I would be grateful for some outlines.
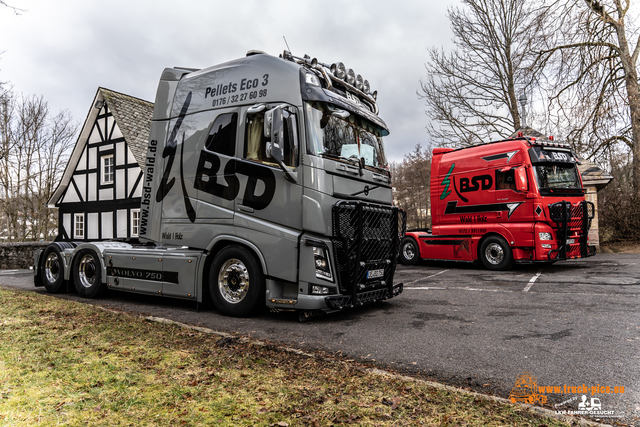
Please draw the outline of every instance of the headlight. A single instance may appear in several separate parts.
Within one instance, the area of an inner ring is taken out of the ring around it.
[[[312,294],[321,295],[326,295],[330,293],[329,290],[329,288],[324,286],[312,285],[312,289],[311,292]]]
[[[305,80],[307,84],[310,84],[316,86],[320,86],[320,83],[318,77],[315,75],[310,73],[306,73],[305,76]]]
[[[547,232],[539,232],[539,239],[543,241],[548,241],[553,240],[551,233]]]
[[[339,62],[331,65],[331,72],[339,79],[344,79],[346,75],[346,68],[344,64],[345,63]]]
[[[355,85],[358,90],[362,90],[363,88],[363,79],[361,75],[359,74],[356,76]]]
[[[348,69],[347,72],[345,80],[348,84],[353,85],[355,84],[356,77],[355,73],[353,69]]]
[[[363,92],[368,95],[370,91],[370,85],[368,81],[369,80],[364,80],[363,85]]]
[[[326,249],[322,247],[315,247],[314,245],[313,250],[314,257],[315,271],[316,277],[321,279],[333,281],[332,275],[331,267],[328,254]]]

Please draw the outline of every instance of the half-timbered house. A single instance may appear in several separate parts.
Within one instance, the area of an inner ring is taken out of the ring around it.
[[[59,211],[59,232],[57,240],[70,241],[121,239],[136,238],[139,230],[142,175],[153,110],[153,103],[99,87],[59,185],[48,203],[49,207],[57,207]]]

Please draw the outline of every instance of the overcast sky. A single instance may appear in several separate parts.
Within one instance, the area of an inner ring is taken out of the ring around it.
[[[202,68],[244,56],[248,50],[258,49],[277,56],[285,49],[284,35],[294,55],[308,55],[326,63],[341,61],[370,81],[372,90],[378,90],[379,109],[391,132],[385,142],[389,159],[398,162],[419,143],[426,147],[428,142],[424,104],[416,95],[427,58],[427,49],[432,46],[451,48],[451,34],[446,14],[446,2],[417,0],[403,1],[329,1],[241,0],[229,1],[111,0],[107,2],[80,0],[6,0],[8,4],[25,10],[18,17],[8,8],[0,8],[0,81],[10,82],[18,94],[44,96],[54,114],[66,108],[81,125],[84,121],[98,87],[104,87],[153,102],[159,77],[165,67],[177,66]]]

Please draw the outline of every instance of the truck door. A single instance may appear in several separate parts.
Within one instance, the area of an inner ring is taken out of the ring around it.
[[[533,246],[533,240],[532,203],[526,199],[529,184],[527,178],[525,167],[521,165],[519,166],[507,166],[496,170],[496,188],[495,192],[496,204],[500,206],[497,215],[497,221],[507,227],[511,232],[517,241],[516,245],[521,246]]]
[[[236,173],[236,159],[238,124],[238,110],[216,110],[217,117],[212,120],[206,139],[200,141],[197,149],[199,156],[196,170],[195,187],[198,191],[197,212],[198,219],[210,223],[233,225],[232,221],[234,209],[234,201],[239,190],[239,182]]]
[[[236,174],[239,180],[240,190],[235,200],[235,211],[234,224],[238,235],[254,242],[261,247],[265,257],[273,257],[273,262],[266,261],[269,268],[269,274],[284,280],[295,281],[297,269],[291,268],[292,263],[297,264],[297,246],[302,224],[302,193],[301,176],[297,172],[299,165],[299,117],[298,110],[291,106],[280,104],[281,117],[273,118],[274,109],[270,110],[256,106],[244,109],[243,156],[236,161]],[[283,131],[282,140],[277,146],[282,152],[282,162],[280,166],[272,153],[274,137],[269,134],[272,121],[282,120]]]
[[[156,196],[156,202],[162,202],[162,216],[160,241],[171,245],[186,246],[203,249],[209,245],[215,235],[222,233],[219,229],[207,225],[225,224],[232,228],[233,208],[233,200],[238,186],[234,182],[234,162],[228,162],[230,152],[234,155],[237,120],[237,113],[232,110],[211,110],[187,115],[184,107],[180,117],[171,120],[166,146],[162,152],[163,175]]]

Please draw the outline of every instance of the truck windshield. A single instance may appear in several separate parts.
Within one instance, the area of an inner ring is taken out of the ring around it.
[[[539,188],[542,189],[581,189],[582,187],[578,175],[576,164],[554,163],[547,164],[535,165],[534,169]]]
[[[386,168],[387,164],[380,129],[369,122],[353,114],[344,119],[332,115],[328,105],[320,102],[307,102],[305,107],[307,124],[309,136],[308,141],[308,154],[360,161],[363,157],[365,165],[378,168]]]

